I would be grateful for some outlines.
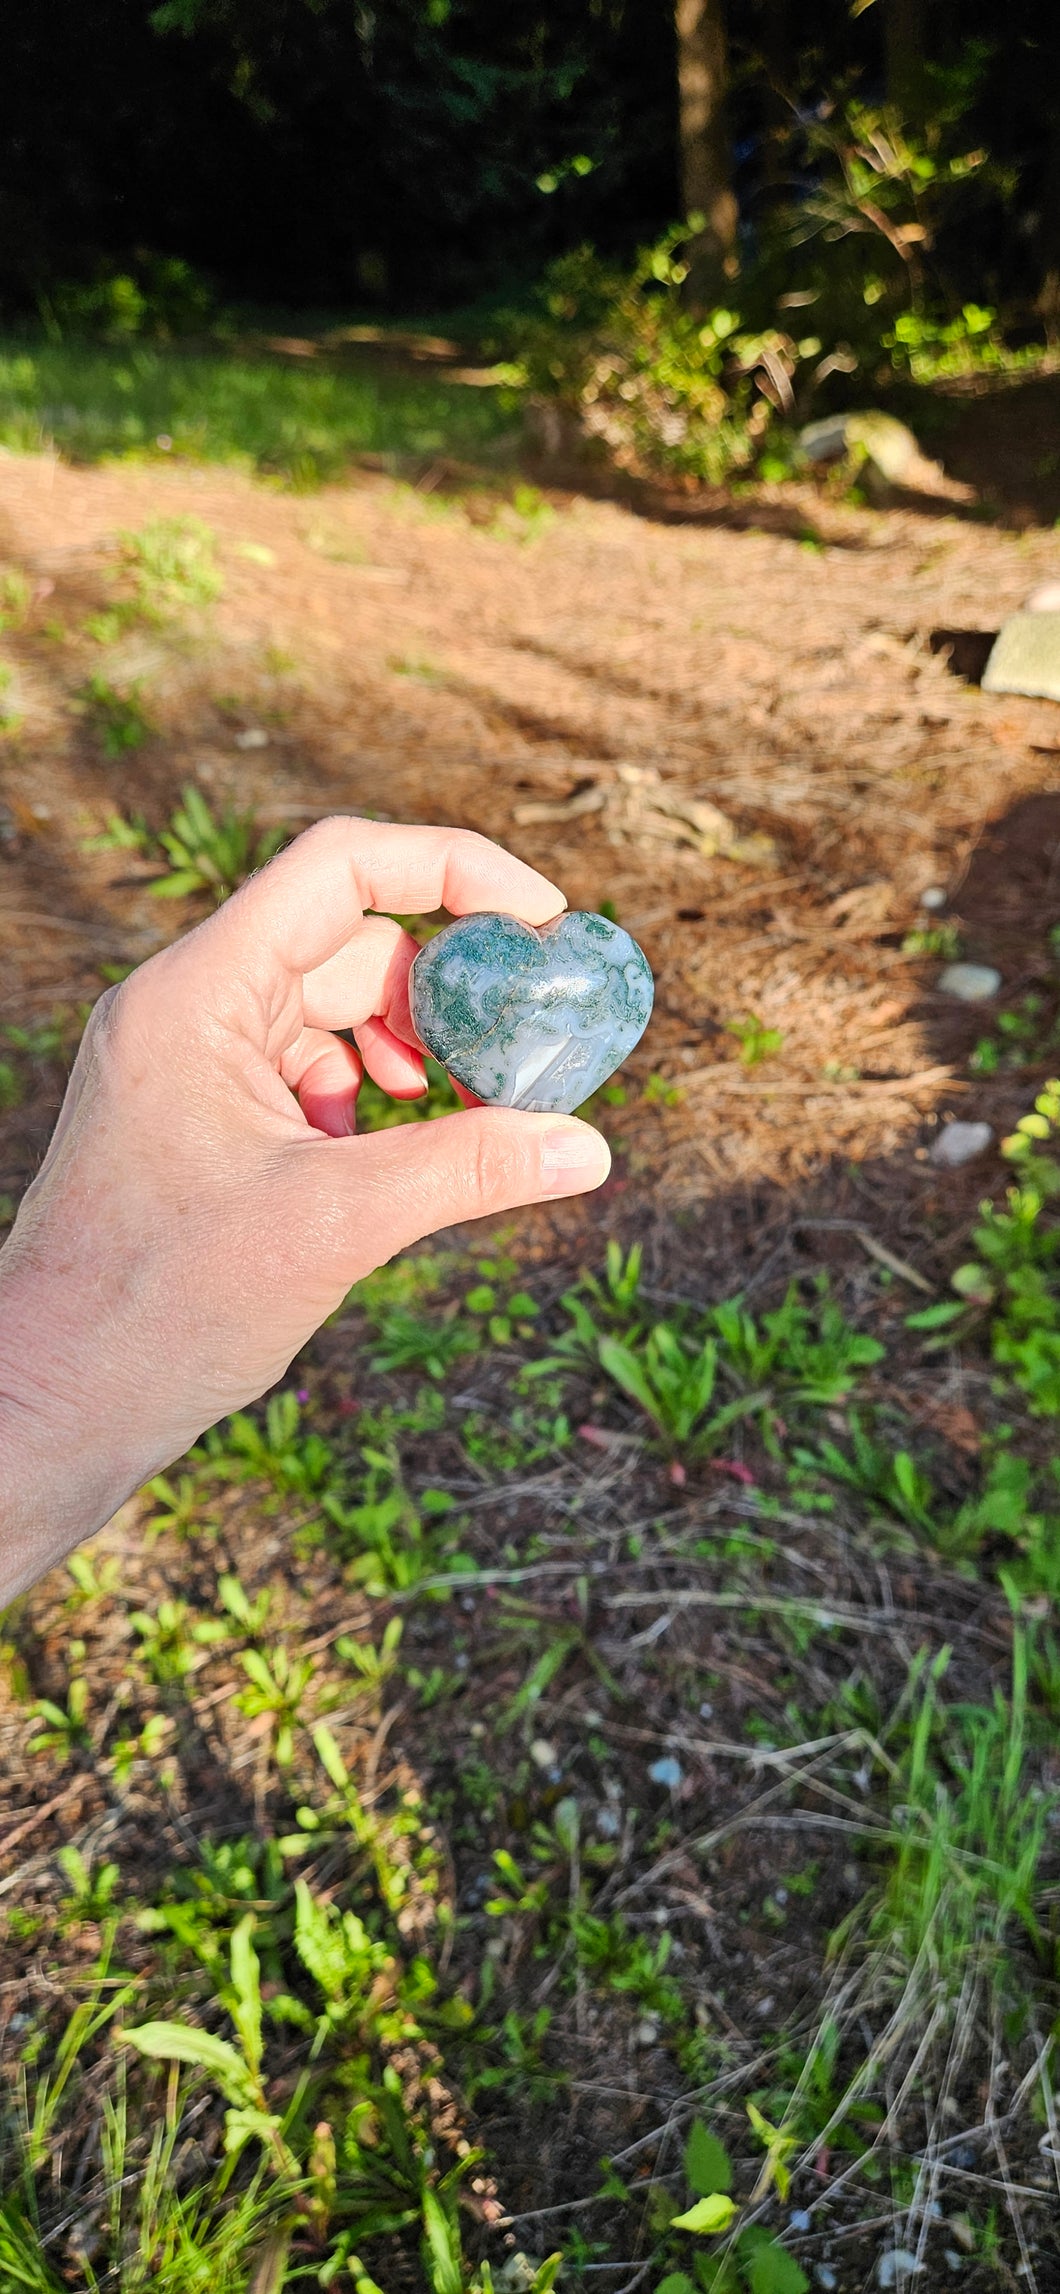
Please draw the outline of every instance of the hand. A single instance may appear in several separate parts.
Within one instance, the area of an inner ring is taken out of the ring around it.
[[[610,1168],[607,1145],[586,1123],[482,1107],[445,1118],[354,1137],[361,1064],[393,1096],[418,1096],[427,1082],[408,1007],[407,979],[417,945],[385,912],[504,910],[537,925],[561,911],[564,898],[544,877],[470,832],[334,818],[311,829],[199,927],[102,997],[87,1027],[53,1138],[0,1259],[0,1605],[104,1521],[142,1481],[181,1454],[213,1421],[262,1394],[358,1279],[437,1227],[596,1187]],[[352,1028],[358,1050],[329,1031]]]

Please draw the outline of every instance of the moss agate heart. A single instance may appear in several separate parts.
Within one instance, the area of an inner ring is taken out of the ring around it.
[[[653,976],[642,950],[625,930],[600,915],[573,911],[537,929],[498,912],[474,914],[454,921],[418,952],[410,972],[409,989],[412,1020],[423,1046],[467,1089],[484,1102],[536,1112],[572,1112],[608,1079],[636,1045],[648,1024],[653,1002]]]

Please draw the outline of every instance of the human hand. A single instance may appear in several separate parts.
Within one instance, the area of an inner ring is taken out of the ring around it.
[[[406,981],[417,944],[385,913],[499,909],[539,925],[563,909],[563,895],[533,870],[474,833],[337,818],[311,828],[209,919],[103,996],[89,1020],[53,1138],[0,1259],[0,1605],[104,1521],[141,1482],[180,1455],[212,1422],[262,1394],[358,1279],[437,1227],[596,1187],[610,1168],[606,1142],[577,1119],[486,1108],[355,1137],[355,1103],[363,1068],[394,1097],[418,1096],[426,1078],[410,1016]],[[352,1028],[358,1051],[330,1031]]]

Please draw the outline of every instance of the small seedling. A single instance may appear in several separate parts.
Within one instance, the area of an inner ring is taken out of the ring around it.
[[[137,681],[123,693],[97,672],[90,677],[80,694],[82,710],[100,741],[105,757],[116,759],[143,746],[151,736],[154,727],[140,700],[141,681]]]
[[[683,1103],[685,1095],[682,1089],[670,1081],[660,1073],[652,1073],[646,1081],[642,1095],[646,1104],[675,1108]]]
[[[275,854],[288,837],[284,826],[259,831],[253,810],[239,812],[229,805],[217,816],[199,790],[190,783],[182,791],[182,801],[157,839],[169,863],[166,873],[153,882],[150,889],[156,897],[176,899],[206,892],[219,904]]]
[[[294,1756],[294,1727],[304,1720],[303,1707],[314,1676],[312,1659],[292,1658],[283,1644],[273,1648],[267,1657],[257,1650],[242,1651],[240,1662],[250,1684],[236,1700],[239,1710],[250,1719],[265,1718],[268,1724],[268,1739],[273,1759],[281,1770],[290,1767]]]
[[[957,961],[961,954],[961,940],[958,928],[950,923],[914,928],[904,936],[901,946],[901,953],[908,958],[932,958],[947,963]]]
[[[0,576],[0,632],[20,626],[28,612],[32,593],[28,578],[18,569],[6,569]]]
[[[61,1706],[47,1698],[40,1699],[32,1708],[32,1717],[46,1722],[46,1727],[28,1742],[29,1752],[53,1751],[63,1763],[77,1752],[89,1748],[91,1740],[87,1717],[89,1700],[88,1682],[83,1673],[75,1673],[68,1684],[66,1707]]]
[[[767,1027],[756,1014],[751,1013],[744,1017],[726,1022],[726,1029],[737,1040],[741,1063],[749,1069],[780,1053],[784,1041],[782,1031]]]
[[[140,1654],[150,1676],[160,1688],[180,1682],[202,1662],[200,1651],[225,1638],[225,1628],[219,1620],[206,1618],[193,1619],[186,1603],[171,1598],[161,1600],[156,1611],[137,1611],[130,1613],[129,1623],[140,1638]]]
[[[0,735],[12,734],[18,731],[22,723],[22,714],[12,699],[16,690],[16,673],[9,665],[0,663]]]
[[[138,531],[123,531],[118,538],[120,560],[133,589],[133,601],[140,618],[156,624],[190,609],[201,609],[215,602],[222,592],[222,580],[214,556],[214,538],[211,531],[199,518],[186,516],[153,520]]]

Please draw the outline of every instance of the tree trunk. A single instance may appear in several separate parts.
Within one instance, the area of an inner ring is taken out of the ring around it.
[[[785,146],[790,135],[792,116],[789,96],[792,79],[792,64],[788,0],[763,0],[762,30],[764,73],[763,104],[763,143],[762,160],[764,181],[768,191],[775,198],[781,184]]]
[[[922,0],[884,0],[885,71],[888,102],[895,107],[907,128],[914,131],[923,127],[926,91],[924,55]]]
[[[693,244],[690,289],[696,300],[707,300],[736,272],[738,211],[731,184],[730,154],[724,112],[727,77],[727,45],[721,0],[676,0],[680,135],[681,182],[685,215],[701,214],[704,224]]]

